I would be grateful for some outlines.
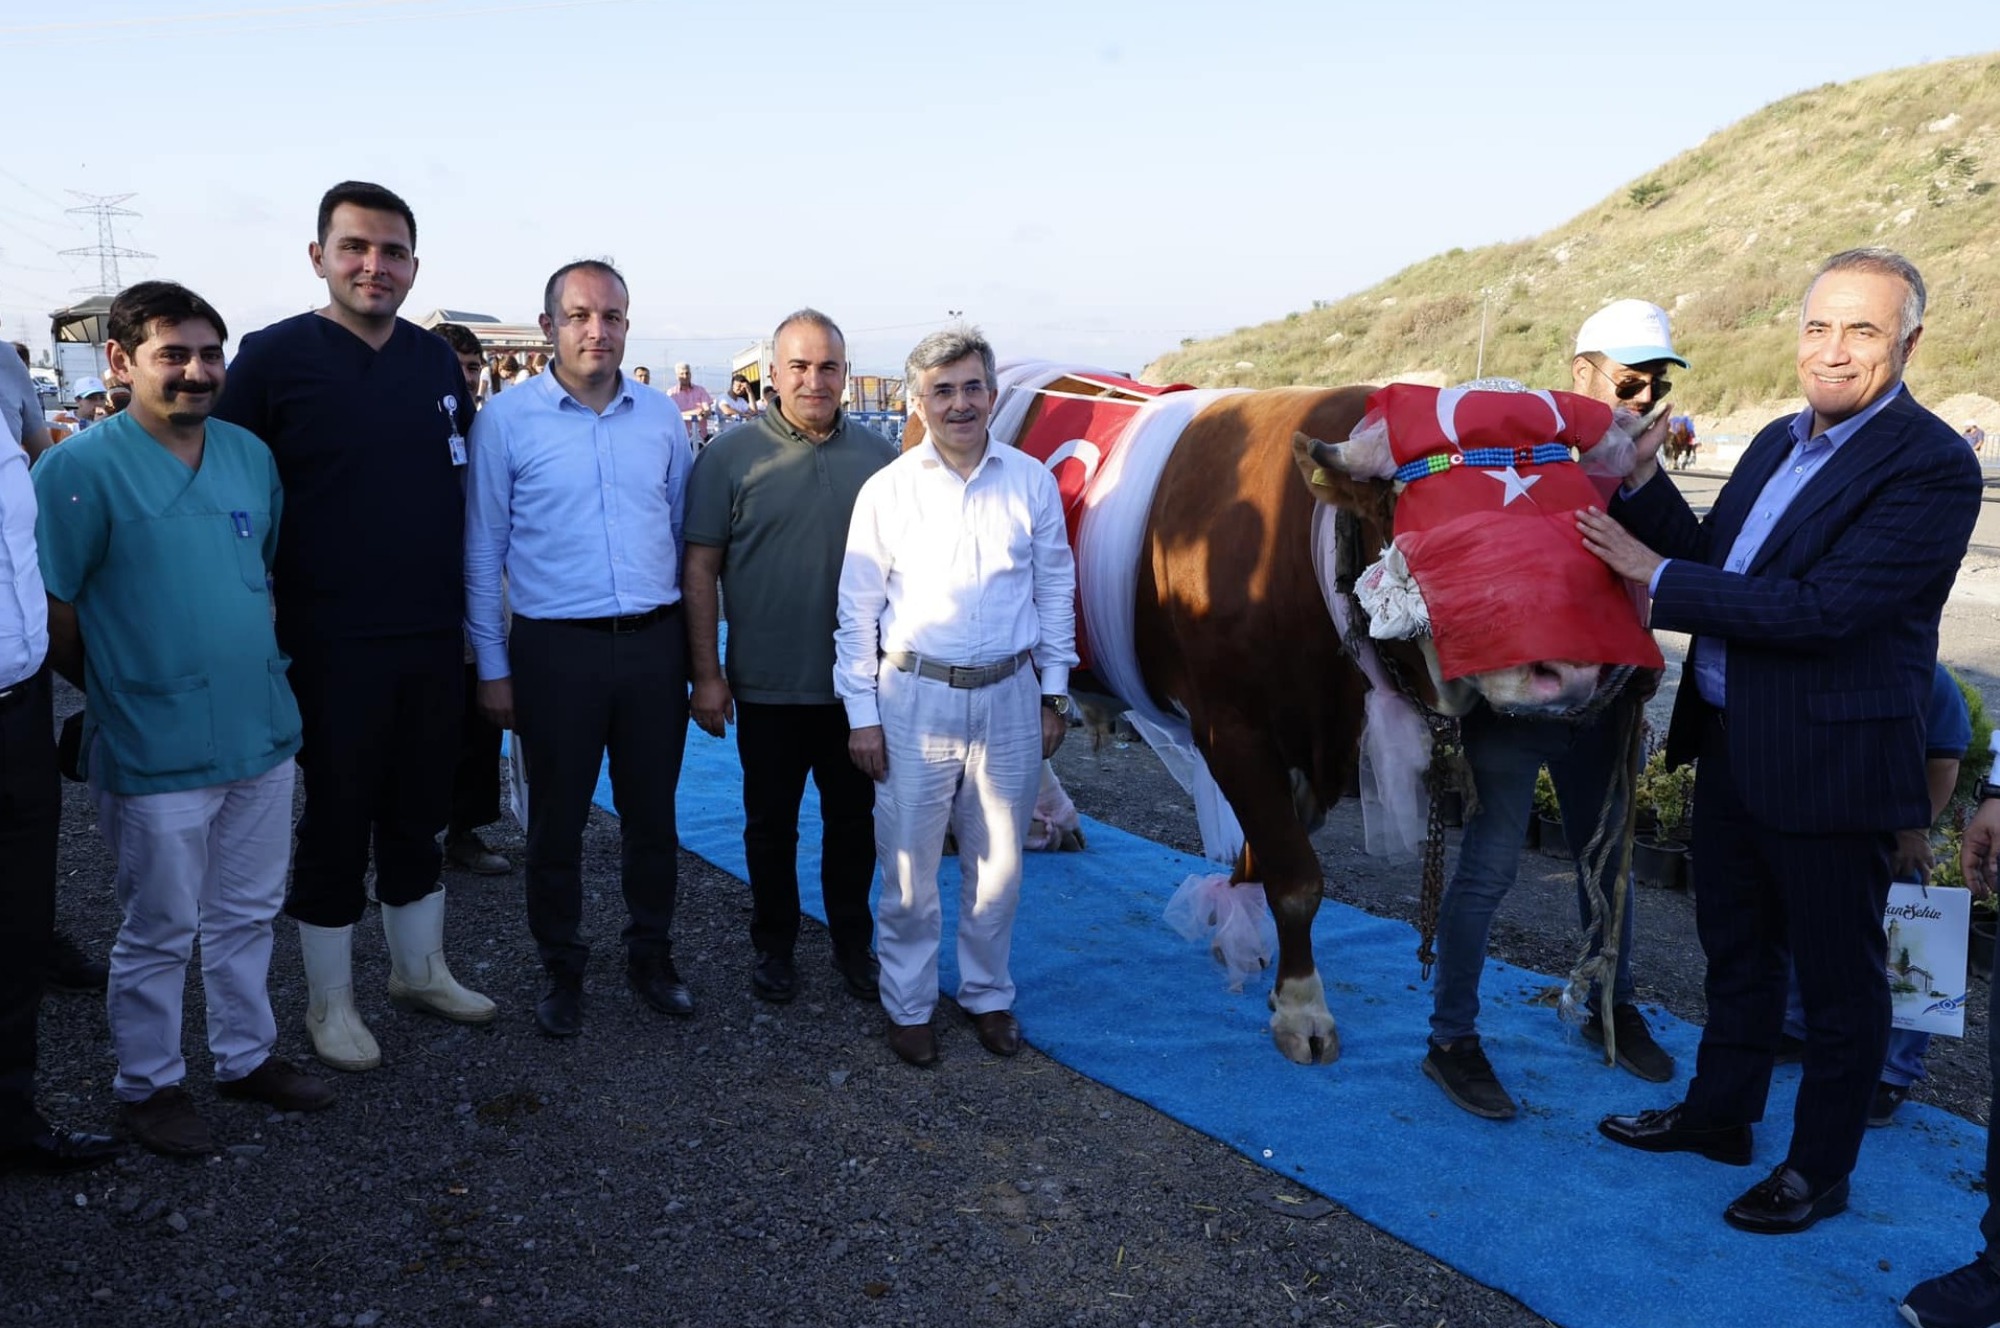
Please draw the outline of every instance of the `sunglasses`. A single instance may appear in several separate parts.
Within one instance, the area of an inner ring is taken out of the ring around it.
[[[1620,401],[1631,401],[1650,387],[1652,399],[1656,401],[1665,398],[1672,390],[1672,381],[1663,375],[1618,379],[1593,362],[1591,367],[1612,384],[1616,398]]]

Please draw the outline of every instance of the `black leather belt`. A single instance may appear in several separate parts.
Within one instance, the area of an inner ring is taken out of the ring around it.
[[[4,689],[0,689],[0,711],[26,701],[33,692],[37,683],[43,674],[38,671]]]
[[[568,626],[616,634],[632,633],[679,612],[680,604],[677,600],[674,604],[662,605],[638,614],[598,618],[554,620]]]
[[[901,671],[914,673],[921,677],[944,682],[952,688],[974,689],[990,685],[1010,677],[1029,661],[1032,652],[1022,651],[1010,658],[984,666],[956,666],[908,652],[895,652],[887,656],[890,662]]]

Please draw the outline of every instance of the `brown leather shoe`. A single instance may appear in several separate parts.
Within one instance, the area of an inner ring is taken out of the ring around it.
[[[158,1090],[142,1101],[121,1104],[121,1120],[128,1134],[145,1148],[165,1156],[192,1157],[210,1154],[216,1148],[210,1131],[184,1090],[177,1083]]]
[[[973,1020],[979,1043],[993,1055],[1008,1057],[1018,1054],[1024,1044],[1018,1019],[1008,1009],[973,1015]]]
[[[939,1058],[935,1030],[929,1021],[920,1024],[910,1025],[891,1024],[887,1036],[888,1045],[901,1060],[913,1066],[927,1067],[935,1064]]]
[[[224,1098],[261,1102],[280,1111],[317,1111],[332,1106],[337,1099],[334,1090],[320,1080],[306,1074],[279,1057],[269,1056],[247,1076],[217,1083],[218,1094]]]

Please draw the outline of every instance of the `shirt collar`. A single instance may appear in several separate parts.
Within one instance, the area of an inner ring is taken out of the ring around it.
[[[544,395],[558,409],[570,406],[594,415],[600,415],[576,399],[561,383],[552,367],[530,379],[530,387],[539,386]],[[607,416],[633,404],[635,381],[621,369],[618,391],[601,414]]]
[[[774,407],[759,417],[768,422],[775,431],[784,436],[812,446],[820,446],[831,442],[846,429],[848,420],[845,411],[837,407],[835,420],[832,428],[822,442],[816,442],[796,426],[782,411],[781,407]]]
[[[1830,449],[1837,449],[1867,425],[1905,390],[1903,382],[1899,381],[1894,387],[1857,414],[1830,427],[1818,437],[1825,439]],[[1815,441],[1811,431],[1814,413],[1809,404],[1790,424],[1790,435],[1795,446]]]
[[[956,475],[937,450],[932,439],[927,436],[923,442],[913,450],[919,460],[918,464],[927,469],[941,469]],[[996,444],[989,433],[985,451],[971,475],[964,478],[967,483],[978,476],[991,463],[997,463],[999,455],[1009,449]]]

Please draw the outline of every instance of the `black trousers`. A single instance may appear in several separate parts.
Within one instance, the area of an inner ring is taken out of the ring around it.
[[[477,665],[465,665],[465,696],[447,836],[462,835],[496,822],[500,817],[501,782],[499,768],[502,731],[481,713],[477,700]]]
[[[679,608],[633,631],[616,633],[561,621],[514,618],[509,647],[517,738],[522,742],[529,788],[525,878],[529,925],[545,967],[554,976],[581,976],[590,949],[580,934],[582,910],[582,835],[607,750],[614,807],[621,821],[621,880],[630,922],[622,934],[630,958],[641,961],[671,956],[671,929],[677,892],[677,836],[675,798],[685,745],[688,714],[686,630]]]
[[[1726,737],[1716,724],[1703,742],[1693,836],[1701,882],[1696,898],[1696,929],[1708,961],[1706,989],[1708,1015],[1685,1105],[1690,1124],[1722,1126],[1753,1123],[1763,1118],[1784,1018],[1787,952],[1796,967],[1808,1028],[1788,1163],[1819,1188],[1848,1176],[1856,1162],[1891,1023],[1883,916],[1890,882],[1893,833],[1784,834],[1753,820],[1741,801],[1729,763]]]
[[[45,1126],[34,1105],[38,1017],[42,990],[43,963],[53,928],[61,796],[53,728],[52,687],[46,667],[0,700],[0,1148],[24,1143]]]
[[[366,908],[364,881],[372,846],[378,900],[387,907],[412,904],[439,888],[442,853],[437,841],[449,818],[459,743],[465,678],[462,636],[455,631],[391,638],[323,639],[296,633],[280,636],[293,661],[289,677],[302,714],[304,738],[298,759],[305,790],[286,913],[312,926],[339,927],[357,923]]]
[[[736,701],[737,735],[746,821],[744,839],[753,904],[751,940],[758,953],[793,954],[800,920],[797,856],[799,810],[808,772],[818,789],[822,821],[821,888],[833,945],[838,954],[866,951],[873,936],[868,898],[876,866],[873,817],[874,784],[848,757],[849,726],[843,705],[790,705]]]

